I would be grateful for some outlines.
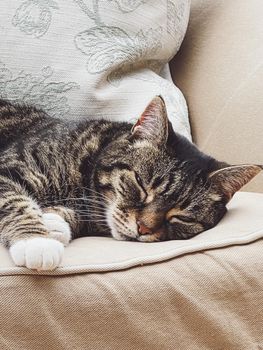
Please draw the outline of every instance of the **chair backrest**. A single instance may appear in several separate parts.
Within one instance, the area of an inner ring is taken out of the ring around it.
[[[243,163],[250,163],[263,164],[263,29],[262,22],[263,4],[262,0],[253,0],[249,1],[239,0],[192,0],[191,14],[188,31],[180,51],[171,63],[171,69],[173,78],[178,87],[182,90],[188,102],[192,128],[193,138],[199,148],[217,158],[234,164]],[[263,174],[259,174],[256,179],[247,186],[244,190],[263,192]]]

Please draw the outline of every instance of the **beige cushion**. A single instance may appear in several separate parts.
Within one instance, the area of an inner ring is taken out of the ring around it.
[[[88,238],[76,240],[66,250],[64,266],[50,276],[26,275],[27,271],[13,267],[5,250],[1,250],[0,301],[0,350],[59,350],[63,349],[124,350],[246,350],[259,349],[262,345],[263,283],[263,268],[262,261],[263,239],[244,245],[245,242],[263,235],[263,195],[244,194],[237,195],[233,201],[228,215],[218,228],[207,233],[202,251],[180,255],[188,249],[182,248],[181,241],[164,244],[148,244],[117,242],[110,239]],[[219,249],[210,249],[213,235],[218,241],[243,243]],[[156,264],[149,264],[154,257],[166,261]],[[181,255],[174,259],[167,260],[169,251],[171,256]],[[195,240],[191,240],[183,244],[194,244]],[[83,271],[94,271],[87,274]],[[176,250],[177,243],[180,248]]]
[[[143,244],[139,242],[133,242],[117,241],[112,238],[88,237],[73,240],[66,249],[64,258],[61,267],[52,272],[44,272],[39,274],[55,275],[72,274],[84,272],[98,272],[119,270],[135,266],[163,261],[188,253],[228,246],[235,244],[245,244],[256,240],[263,237],[263,194],[243,193],[237,193],[229,205],[229,210],[227,214],[223,219],[216,227],[201,234],[189,240],[178,240],[155,243]],[[15,267],[9,256],[8,252],[4,247],[0,246],[0,275],[37,274],[39,273],[20,267]]]
[[[263,27],[262,22],[263,4],[262,0],[201,0],[192,0],[190,23],[185,40],[172,65],[173,76],[176,83],[186,96],[189,107],[194,140],[200,148],[218,158],[234,164],[243,163],[252,163],[263,164],[263,100],[262,96],[263,86]],[[263,175],[261,174],[245,189],[253,191],[263,192]]]

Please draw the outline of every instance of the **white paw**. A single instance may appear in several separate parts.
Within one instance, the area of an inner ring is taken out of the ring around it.
[[[12,258],[14,262],[17,266],[24,266],[31,269],[44,270],[54,270],[59,265],[61,261],[63,256],[64,248],[63,244],[56,240],[49,238],[35,237],[37,238],[32,238],[23,240],[19,240],[10,247],[10,253]]]
[[[71,239],[71,230],[69,225],[59,214],[53,213],[43,213],[42,219],[45,226],[50,232],[49,237],[53,238],[58,240],[65,245],[67,245]]]

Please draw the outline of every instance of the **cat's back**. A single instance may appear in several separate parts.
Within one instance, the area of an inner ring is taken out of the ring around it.
[[[98,120],[88,118],[81,121],[76,120],[64,121],[58,118],[51,117],[43,111],[31,106],[24,104],[16,104],[0,99],[0,159],[5,159],[14,157],[17,159],[24,159],[26,154],[38,155],[42,153],[46,156],[54,158],[54,155],[59,154],[70,158],[73,153],[79,154],[86,153],[90,155],[98,152],[100,148],[111,142],[115,138],[124,133],[131,127],[126,123],[113,122],[103,119]]]
[[[20,140],[25,139],[29,137],[34,137],[34,135],[38,134],[43,130],[51,128],[60,122],[56,119],[52,118],[42,111],[34,107],[25,105],[17,104],[13,104],[7,101],[0,99],[0,150],[4,150],[11,144]]]
[[[88,118],[81,121],[76,120],[64,121],[58,118],[51,117],[43,111],[31,106],[20,104],[15,104],[0,99],[0,156],[6,157],[14,154],[16,158],[23,159],[25,153],[29,153],[34,154],[43,152],[54,158],[54,154],[61,154],[71,156],[75,150],[77,154],[87,153],[88,155],[95,154],[103,147],[131,129],[131,125],[125,122],[114,122],[104,119],[97,120]]]

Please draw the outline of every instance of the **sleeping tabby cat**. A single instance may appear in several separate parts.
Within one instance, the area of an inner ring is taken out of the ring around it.
[[[83,236],[111,234],[115,239],[148,242],[176,239],[188,239],[216,225],[226,212],[226,205],[233,195],[238,190],[262,170],[262,166],[252,165],[229,166],[201,153],[197,148],[183,137],[175,133],[168,119],[164,102],[161,97],[155,97],[133,127],[127,123],[112,122],[104,120],[91,120],[67,123],[47,116],[44,112],[28,106],[15,105],[0,99],[0,240],[8,248],[16,265],[41,270],[52,270],[60,264],[64,247],[72,239]]]

